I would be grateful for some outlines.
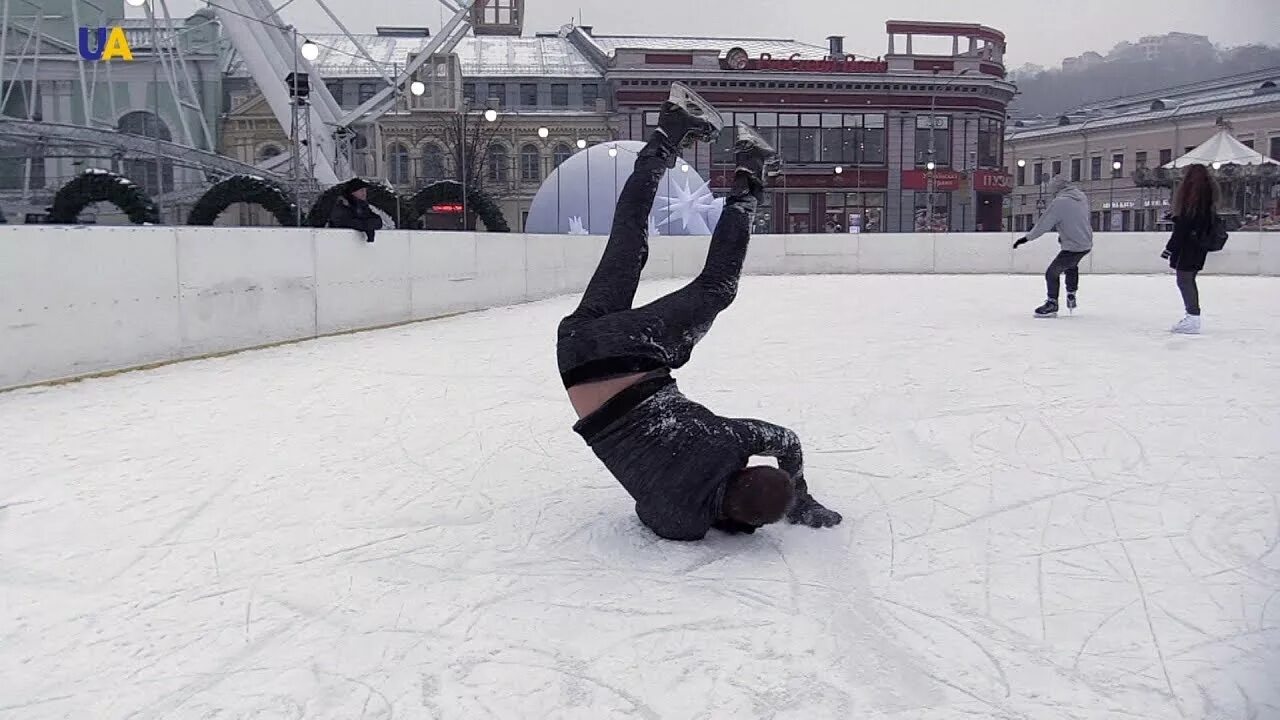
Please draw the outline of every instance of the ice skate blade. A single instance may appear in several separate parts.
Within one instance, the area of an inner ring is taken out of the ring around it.
[[[668,101],[685,109],[692,116],[704,120],[713,125],[717,132],[721,131],[725,125],[722,115],[707,101],[686,85],[679,82],[673,82],[669,94]]]
[[[1057,311],[1050,313],[1033,313],[1033,316],[1038,319],[1055,318],[1059,315]]]

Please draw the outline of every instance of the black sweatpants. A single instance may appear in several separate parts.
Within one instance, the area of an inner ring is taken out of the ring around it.
[[[577,309],[559,323],[557,354],[559,371],[566,387],[628,373],[683,366],[689,359],[694,346],[706,334],[716,316],[733,302],[748,245],[752,221],[761,191],[739,177],[714,230],[704,268],[690,284],[642,307],[631,308],[648,252],[648,220],[660,181],[667,168],[659,137],[653,137],[637,159],[634,170],[621,191],[606,249]]]
[[[1047,289],[1047,297],[1054,300],[1058,300],[1060,289],[1059,276],[1065,273],[1066,279],[1066,289],[1069,294],[1075,293],[1079,285],[1079,275],[1078,264],[1090,251],[1077,252],[1062,250],[1050,264],[1045,274]]]

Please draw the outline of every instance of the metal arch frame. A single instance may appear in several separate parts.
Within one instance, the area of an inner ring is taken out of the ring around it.
[[[181,165],[229,175],[240,174],[266,175],[278,180],[284,179],[273,173],[263,173],[260,168],[210,151],[191,147],[179,143],[110,130],[77,125],[53,123],[0,116],[0,138],[11,139],[34,144],[52,139],[65,140],[70,144],[109,148],[139,156],[147,156]]]

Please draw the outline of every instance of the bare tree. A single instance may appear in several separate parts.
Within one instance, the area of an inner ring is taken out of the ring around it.
[[[513,173],[516,150],[505,140],[504,131],[506,127],[505,118],[500,114],[495,122],[486,121],[481,113],[453,113],[443,117],[438,139],[449,161],[444,169],[447,178],[460,182],[472,191],[482,191],[494,199],[500,199],[510,195],[513,189]],[[499,167],[494,165],[490,150],[496,146],[506,150],[505,159]]]

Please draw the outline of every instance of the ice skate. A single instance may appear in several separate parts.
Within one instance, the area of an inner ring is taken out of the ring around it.
[[[1057,316],[1059,308],[1057,300],[1050,298],[1042,305],[1034,310],[1035,317],[1042,318],[1048,318]]]
[[[683,148],[689,147],[694,141],[711,142],[717,137],[724,124],[722,116],[713,106],[683,83],[673,81],[668,99],[663,104],[660,111],[658,127],[676,147]]]
[[[1068,292],[1066,298],[1066,304],[1068,309],[1072,314],[1077,307],[1077,300],[1075,292]]]
[[[1187,334],[1198,335],[1201,331],[1201,319],[1199,316],[1187,315],[1171,328],[1171,332],[1177,334]]]
[[[776,150],[756,132],[750,126],[739,122],[736,126],[736,140],[733,146],[735,161],[738,170],[742,170],[758,178],[763,178],[777,174],[779,167],[778,156]]]

